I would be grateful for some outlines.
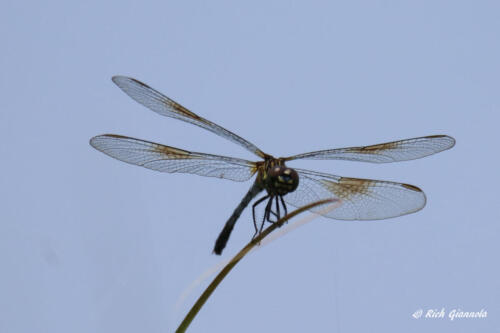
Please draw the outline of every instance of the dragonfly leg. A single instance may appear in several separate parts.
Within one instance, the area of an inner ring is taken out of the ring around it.
[[[278,196],[276,196],[274,197],[275,201],[275,206],[276,212],[272,210],[272,205],[270,210],[270,214],[268,217],[267,221],[271,223],[272,224],[277,222],[281,217],[279,204],[279,200]],[[275,221],[271,220],[271,213],[275,218],[276,219]]]
[[[275,198],[276,208],[276,213],[275,215],[277,220],[276,221],[276,222],[281,218],[279,204],[279,199],[278,197],[280,196],[276,196]]]
[[[252,239],[257,235],[259,230],[257,226],[255,211],[256,206],[260,204],[262,202],[270,197],[270,195],[267,195],[263,197],[255,202],[252,207],[253,220],[255,231],[254,236],[253,234]]]
[[[270,216],[269,216],[271,219],[271,213],[276,219],[277,221],[279,218],[278,214],[271,209],[270,212]],[[269,218],[268,222],[272,223],[276,222],[274,221],[270,219]]]
[[[271,221],[270,220],[270,214],[272,210],[272,205],[274,197],[275,196],[270,196],[270,198],[266,206],[263,220],[262,221],[259,231],[260,234],[262,231],[266,220],[270,222],[273,222]]]
[[[280,196],[280,198],[282,205],[284,209],[284,216],[288,215],[287,208],[287,207],[284,201],[283,196]]]

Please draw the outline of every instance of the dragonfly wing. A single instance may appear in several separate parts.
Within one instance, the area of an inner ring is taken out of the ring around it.
[[[252,162],[241,159],[215,155],[192,152],[151,142],[123,136],[111,134],[106,134],[94,137],[90,140],[90,144],[96,149],[114,158],[130,164],[138,165],[143,167],[162,172],[173,173],[189,173],[204,176],[222,178],[237,181],[245,181],[251,178],[257,170],[255,164]]]
[[[145,84],[135,79],[122,76],[114,76],[112,79],[115,84],[134,100],[161,115],[178,119],[196,125],[242,146],[253,153],[263,158],[268,156],[253,144],[237,135],[214,123],[197,115],[181,105]]]
[[[415,138],[361,147],[354,147],[326,150],[318,151],[296,155],[287,158],[284,160],[309,159],[331,159],[356,161],[376,163],[385,163],[410,160],[424,157],[430,155],[452,148],[456,142],[452,137],[444,135],[431,136]]]
[[[306,170],[295,169],[299,175],[299,187],[294,191],[284,196],[284,200],[293,206],[300,207],[316,201],[331,198],[340,200],[338,207],[323,214],[327,217],[342,220],[375,220],[391,218],[415,212],[423,208],[426,202],[425,194],[418,188],[412,185],[393,182],[343,177]],[[311,210],[321,214],[325,207],[319,206]]]

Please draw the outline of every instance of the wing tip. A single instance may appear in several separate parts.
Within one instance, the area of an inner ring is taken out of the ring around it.
[[[423,194],[423,192],[419,187],[409,184],[401,183],[401,186],[407,189],[417,192],[422,192]]]
[[[89,143],[93,148],[97,149],[97,142],[101,136],[102,135],[97,135],[99,136],[95,136],[91,138],[90,137]]]
[[[89,140],[89,144],[94,148],[101,151],[102,150],[101,147],[100,143],[107,139],[122,139],[127,138],[127,137],[115,134],[101,134],[103,135],[98,135],[93,137]]]
[[[89,140],[89,144],[95,149],[102,152],[103,151],[102,147],[103,139],[107,136],[105,135],[98,135],[93,137]]]
[[[146,87],[150,88],[149,86],[142,82],[134,78],[126,76],[120,75],[113,75],[111,79],[113,83],[114,83],[119,87],[123,89],[128,84],[132,83],[137,85]]]
[[[456,139],[450,136],[446,135],[443,136],[449,141],[449,147],[448,145],[447,149],[450,149],[454,147],[456,143]]]
[[[427,200],[426,194],[422,191],[420,189],[422,197],[422,202],[421,206],[417,208],[414,212],[420,211],[421,210],[426,206]]]
[[[113,75],[111,79],[113,83],[114,83],[119,86],[121,82],[123,82],[125,80],[129,79],[128,77],[120,75]]]
[[[411,209],[399,215],[393,217],[401,216],[417,212],[423,209],[426,205],[427,199],[425,193],[418,187],[414,185],[403,183],[399,184],[404,188],[411,191],[416,192],[416,194],[420,196],[420,203],[413,209]]]
[[[455,146],[456,142],[455,138],[452,137],[448,135],[434,135],[427,137],[433,139],[438,139],[444,143],[445,144],[442,149],[441,151],[445,150],[450,149]]]

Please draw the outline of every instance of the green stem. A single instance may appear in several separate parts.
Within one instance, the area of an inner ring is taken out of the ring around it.
[[[334,199],[326,199],[328,200],[323,200],[312,203],[297,209],[289,214],[280,219],[267,228],[243,248],[219,273],[201,295],[193,306],[177,329],[175,333],[182,333],[186,331],[192,321],[213,292],[220,283],[232,269],[250,250],[258,244],[268,235],[277,228],[282,226],[286,221],[303,212],[317,206],[338,201]]]

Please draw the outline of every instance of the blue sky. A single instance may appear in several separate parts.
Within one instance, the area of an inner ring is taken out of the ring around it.
[[[114,160],[89,147],[88,140],[95,135],[113,132],[190,150],[254,159],[247,151],[200,128],[155,114],[130,99],[111,82],[111,76],[121,74],[140,79],[204,117],[244,137],[272,155],[283,156],[321,149],[365,145],[432,134],[449,134],[457,139],[454,149],[420,160],[380,165],[335,161],[298,161],[289,165],[344,176],[400,181],[420,186],[427,194],[427,206],[418,213],[384,221],[349,222],[318,218],[244,259],[217,290],[192,324],[191,332],[312,332],[492,332],[499,324],[499,223],[497,131],[499,110],[500,43],[499,4],[493,1],[467,2],[327,1],[303,2],[282,1],[245,3],[96,1],[6,2],[0,12],[0,31],[2,42],[0,88],[1,183],[0,238],[0,332],[165,332],[174,329],[208,281],[193,292],[179,310],[174,307],[180,295],[198,276],[244,246],[254,232],[248,209],[238,222],[222,259],[211,254],[213,244],[224,223],[251,185],[191,175],[158,173]],[[416,309],[488,311],[488,318],[459,320],[411,318]]]

